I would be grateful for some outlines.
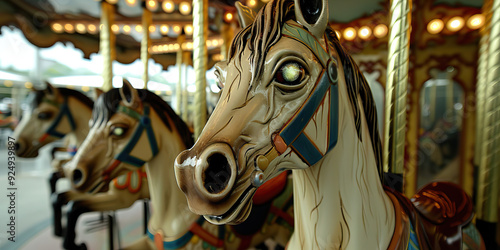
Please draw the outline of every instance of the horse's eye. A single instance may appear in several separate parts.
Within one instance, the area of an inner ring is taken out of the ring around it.
[[[303,66],[299,63],[294,61],[290,61],[292,62],[287,62],[283,64],[282,65],[278,70],[275,75],[274,80],[278,83],[288,86],[293,86],[297,85],[301,83],[305,76],[305,70]]]
[[[40,112],[39,114],[38,112],[37,118],[41,120],[46,120],[50,119],[53,115],[53,113],[51,112]]]
[[[113,136],[120,137],[124,136],[127,131],[127,128],[118,126],[117,127],[113,127],[110,134]]]

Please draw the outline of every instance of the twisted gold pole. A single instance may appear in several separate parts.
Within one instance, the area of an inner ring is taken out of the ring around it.
[[[498,211],[500,172],[500,0],[494,0],[493,3],[489,40],[486,79],[486,85],[484,109],[484,126],[482,140],[482,152],[479,170],[479,177],[476,207],[478,219],[493,223],[498,221]]]
[[[188,67],[190,63],[190,59],[191,53],[188,51],[183,51],[183,55],[182,53],[183,58],[182,69],[182,73],[181,71],[183,81],[182,92],[182,119],[187,122],[188,120],[188,116],[189,112],[188,103],[189,94],[187,89],[188,85]]]
[[[110,4],[105,1],[101,1],[101,23],[102,27],[100,33],[100,53],[103,57],[103,70],[102,74],[103,80],[102,90],[106,91],[110,90],[113,86],[112,85],[113,74],[112,65],[114,59],[116,55],[115,48],[115,36],[111,29],[113,23],[114,17],[114,5]]]
[[[482,149],[483,128],[484,116],[484,102],[486,86],[486,75],[488,55],[488,46],[489,34],[483,34],[480,40],[479,48],[478,71],[477,75],[476,96],[476,135],[475,146],[474,165],[479,166],[481,161]]]
[[[196,89],[195,97],[194,101],[196,109],[194,113],[194,122],[195,138],[198,138],[206,122],[206,79],[207,53],[206,43],[208,30],[208,0],[193,0],[193,25],[194,29],[193,36],[193,64],[195,73]]]
[[[411,0],[392,0],[390,9],[391,17],[390,25],[388,59],[387,80],[385,92],[385,115],[384,132],[383,157],[384,171],[401,174],[403,173],[404,165],[404,161],[406,117],[406,103],[408,76],[410,31],[411,15]]]
[[[179,44],[179,50],[177,51],[176,58],[176,63],[178,70],[178,79],[176,87],[176,111],[179,116],[182,112],[181,110],[182,89],[182,73],[183,53],[182,44],[184,43],[185,39],[185,34],[180,34],[177,39],[177,43]]]
[[[141,42],[141,60],[143,64],[144,69],[142,78],[144,83],[144,89],[147,89],[149,78],[148,65],[149,67],[148,62],[150,57],[149,50],[151,43],[149,28],[152,22],[152,13],[145,7],[143,7],[142,20],[142,26],[143,34]]]

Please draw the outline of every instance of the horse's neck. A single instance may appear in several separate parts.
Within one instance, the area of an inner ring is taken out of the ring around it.
[[[173,164],[176,157],[185,147],[180,137],[176,132],[168,131],[166,127],[161,128],[153,127],[156,133],[160,151],[153,159],[146,164],[150,194],[153,211],[148,227],[154,234],[157,230],[161,230],[166,237],[175,237],[180,235],[186,233],[189,227],[198,217],[189,210],[185,196],[177,186]]]
[[[76,98],[70,96],[68,99],[68,106],[72,116],[75,122],[75,129],[67,134],[66,136],[69,146],[77,146],[77,147],[81,145],[85,139],[89,131],[89,126],[88,126],[92,113],[92,108],[84,104]]]
[[[290,245],[290,249],[326,249],[330,248],[341,249],[386,249],[392,237],[394,228],[394,209],[392,203],[385,193],[379,180],[375,159],[368,132],[363,133],[363,142],[359,141],[353,124],[340,126],[339,141],[334,149],[315,165],[303,170],[293,170],[295,229]]]

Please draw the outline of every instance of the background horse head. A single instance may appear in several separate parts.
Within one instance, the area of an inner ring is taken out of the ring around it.
[[[15,129],[13,137],[16,138],[16,155],[27,158],[36,157],[40,148],[48,144],[64,137],[69,139],[69,143],[75,146],[79,146],[87,134],[88,130],[88,120],[90,119],[93,103],[91,99],[78,91],[64,88],[55,88],[51,85],[47,83],[47,88],[44,90],[37,90],[30,94],[31,102],[31,108],[30,113],[25,112],[20,123]]]
[[[247,217],[253,193],[259,185],[287,169],[293,169],[294,190],[295,230],[293,243],[304,248],[317,247],[356,245],[370,242],[383,248],[387,247],[394,225],[391,201],[384,193],[381,182],[381,150],[374,102],[368,84],[352,59],[342,47],[334,31],[327,26],[328,16],[327,1],[316,1],[312,3],[302,1],[279,0],[268,3],[253,19],[254,14],[240,7],[240,15],[247,25],[235,38],[230,49],[229,60],[218,64],[216,73],[223,88],[221,98],[194,147],[182,153],[176,158],[176,174],[178,185],[185,193],[192,211],[204,215],[212,223],[239,223]],[[352,239],[353,235],[365,237],[365,241]]]

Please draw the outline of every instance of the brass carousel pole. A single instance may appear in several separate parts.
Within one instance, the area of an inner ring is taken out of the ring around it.
[[[181,115],[182,111],[181,107],[182,93],[182,77],[183,51],[182,44],[183,44],[185,40],[185,36],[184,34],[180,34],[177,39],[177,43],[179,44],[179,50],[177,51],[176,58],[176,63],[178,70],[178,79],[176,87],[176,110],[178,115]]]
[[[191,55],[189,51],[183,51],[183,55],[182,53],[183,58],[182,69],[183,67],[182,76],[183,81],[182,92],[182,119],[187,122],[188,122],[188,116],[189,112],[188,103],[189,94],[187,89],[188,87],[188,67],[190,64],[190,57]]]
[[[491,10],[491,16],[487,64],[484,98],[484,116],[482,140],[482,154],[480,160],[476,201],[477,223],[478,227],[483,235],[487,249],[494,249],[496,244],[495,241],[496,223],[498,222],[498,206],[500,191],[500,88],[500,0],[494,0]]]
[[[206,122],[206,78],[207,56],[208,56],[206,44],[208,29],[208,0],[193,0],[193,25],[194,29],[193,38],[193,65],[195,73],[196,90],[194,102],[196,109],[194,113],[194,122],[195,138],[198,138]]]
[[[100,49],[100,53],[103,57],[103,70],[102,74],[103,78],[103,83],[102,87],[103,91],[108,91],[113,87],[112,84],[113,76],[112,63],[116,56],[115,45],[115,34],[112,32],[111,27],[113,23],[114,17],[114,12],[115,6],[105,1],[101,1],[101,12]]]
[[[149,10],[144,6],[143,5],[142,20],[142,26],[143,34],[141,42],[141,60],[143,63],[144,70],[142,80],[143,78],[144,85],[144,89],[147,89],[149,78],[148,65],[149,67],[148,62],[150,57],[149,50],[151,43],[149,28],[151,26],[152,22],[152,14],[150,10]]]
[[[390,25],[387,77],[385,96],[385,115],[384,130],[383,153],[383,161],[384,171],[399,174],[403,174],[404,166],[406,115],[406,103],[409,63],[409,53],[411,14],[411,0],[391,0],[390,14],[391,12]],[[404,182],[404,190],[407,195],[415,193],[414,180],[407,184],[405,177]]]

